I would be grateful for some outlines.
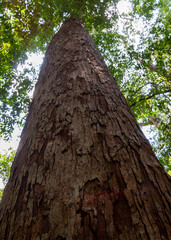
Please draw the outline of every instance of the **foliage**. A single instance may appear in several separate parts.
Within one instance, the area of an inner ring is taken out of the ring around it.
[[[129,104],[134,112],[137,119],[144,124],[154,124],[157,129],[156,137],[152,144],[157,155],[160,161],[165,167],[166,171],[171,170],[170,155],[171,143],[170,139],[171,125],[170,119],[171,111],[170,99],[171,87],[171,57],[170,53],[171,47],[171,13],[169,10],[169,5],[171,8],[171,3],[162,0],[158,1],[141,1],[133,1],[133,10],[132,14],[136,18],[143,17],[143,28],[140,34],[140,39],[137,46],[129,44],[127,44],[129,56],[136,61],[134,75],[134,80],[131,79],[130,83],[129,95],[127,98]],[[158,143],[156,147],[155,141]]]
[[[3,79],[0,79],[0,110],[1,114],[0,129],[0,134],[3,135],[4,139],[8,140],[12,133],[14,129],[14,124],[23,125],[25,122],[27,111],[30,101],[29,93],[32,89],[34,85],[34,81],[35,77],[34,76],[35,72],[33,67],[31,67],[31,70],[27,68],[28,69],[24,69],[21,73],[17,73],[16,71],[10,71],[3,75]],[[31,75],[32,77],[32,82],[31,79]]]
[[[5,155],[0,154],[0,177],[2,180],[4,184],[6,184],[8,180],[10,174],[10,170],[12,163],[14,159],[15,153],[15,151],[10,148],[8,151],[8,153],[3,154]]]
[[[4,185],[6,185],[6,184],[8,180],[9,179],[11,166],[15,156],[15,151],[10,148],[9,148],[7,152],[4,154],[0,154],[0,177],[2,180]],[[4,189],[0,189],[0,203],[1,201]]]
[[[3,189],[0,189],[0,203],[2,198],[3,193]]]
[[[39,51],[45,52],[48,44],[51,38],[61,25],[61,23],[71,15],[78,18],[82,19],[107,63],[109,68],[119,85],[138,121],[140,126],[149,125],[155,125],[155,140],[151,141],[153,146],[160,161],[165,167],[167,171],[171,170],[171,166],[169,161],[170,149],[170,122],[169,117],[170,113],[171,59],[170,53],[171,45],[171,13],[169,10],[169,0],[128,0],[128,10],[121,12],[118,8],[118,1],[106,0],[85,0],[81,1],[77,0],[14,0],[13,1],[3,0],[0,6],[2,14],[0,16],[1,25],[0,32],[1,37],[0,42],[1,49],[0,54],[1,61],[0,66],[0,94],[1,98],[0,109],[0,135],[7,139],[13,130],[14,123],[23,124],[27,111],[30,99],[28,93],[32,90],[35,80],[35,69],[31,66],[20,72],[17,71],[18,64],[22,64],[26,61],[28,53]]]

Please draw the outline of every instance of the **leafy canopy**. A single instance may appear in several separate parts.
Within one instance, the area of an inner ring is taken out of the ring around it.
[[[76,18],[82,19],[85,24],[88,31],[93,38],[104,58],[108,66],[119,85],[138,121],[141,126],[151,126],[152,131],[154,132],[152,142],[154,148],[161,162],[167,171],[171,170],[170,155],[170,114],[171,58],[170,54],[171,44],[171,13],[169,10],[169,0],[128,0],[126,1],[100,0],[13,0],[3,0],[0,4],[0,21],[1,25],[0,32],[0,117],[0,133],[3,138],[8,139],[13,131],[15,122],[20,126],[24,123],[30,100],[29,93],[33,88],[35,81],[35,71],[34,66],[26,66],[22,72],[18,70],[18,66],[24,63],[27,59],[28,54],[35,52],[45,52],[50,40],[61,25],[70,15]],[[119,9],[119,4],[127,4],[129,8],[124,12]]]

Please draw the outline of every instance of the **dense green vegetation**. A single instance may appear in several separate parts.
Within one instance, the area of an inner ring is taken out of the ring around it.
[[[0,156],[0,176],[2,180],[4,185],[6,184],[10,175],[10,171],[12,163],[13,159],[14,161],[15,151],[10,148],[9,150],[8,148],[8,152],[2,155],[1,153]],[[3,192],[3,189],[0,189],[0,200],[1,200]]]
[[[24,124],[30,101],[29,92],[33,89],[35,82],[35,68],[31,65],[24,66],[23,71],[18,71],[17,67],[25,62],[29,54],[34,52],[45,52],[50,40],[61,25],[71,14],[73,17],[80,18],[84,22],[89,33],[91,35],[107,63],[109,68],[119,85],[138,121],[141,126],[150,126],[153,133],[152,145],[160,161],[167,171],[171,170],[170,155],[170,133],[171,129],[170,116],[171,68],[171,14],[169,0],[127,0],[128,6],[126,12],[119,10],[119,4],[124,1],[100,0],[16,0],[11,1],[7,0],[3,0],[0,4],[0,110],[0,134],[2,138],[8,140],[14,129],[14,124],[22,125]],[[1,163],[4,156],[0,155]],[[6,176],[1,173],[5,170],[5,166],[0,174]]]
[[[5,155],[0,154],[0,175],[4,184],[6,184],[10,174],[10,170],[12,163],[13,160],[15,155],[15,151],[14,151],[10,148],[9,150],[8,148],[8,153],[4,154]]]

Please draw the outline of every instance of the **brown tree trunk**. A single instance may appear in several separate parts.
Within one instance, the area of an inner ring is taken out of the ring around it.
[[[0,240],[7,240],[115,240],[131,240],[135,239],[152,240],[169,239],[170,232],[170,215],[169,203],[170,199],[169,190],[170,184],[168,176],[156,158],[148,142],[144,136],[126,102],[91,38],[80,20],[69,19],[61,28],[59,32],[55,35],[48,48],[36,87],[26,124],[23,131],[21,141],[13,164],[9,181],[6,187],[0,209]]]

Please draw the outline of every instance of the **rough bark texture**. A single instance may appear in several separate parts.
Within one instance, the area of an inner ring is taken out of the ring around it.
[[[135,239],[152,240],[169,239],[170,231],[170,211],[169,206],[170,200],[169,189],[170,185],[169,178],[155,156],[148,142],[144,136],[119,89],[96,47],[82,23],[77,20],[69,19],[61,28],[59,32],[55,35],[48,48],[36,87],[26,124],[23,131],[21,140],[14,163],[12,167],[10,179],[6,187],[0,209],[0,240],[96,240],[131,240]]]

